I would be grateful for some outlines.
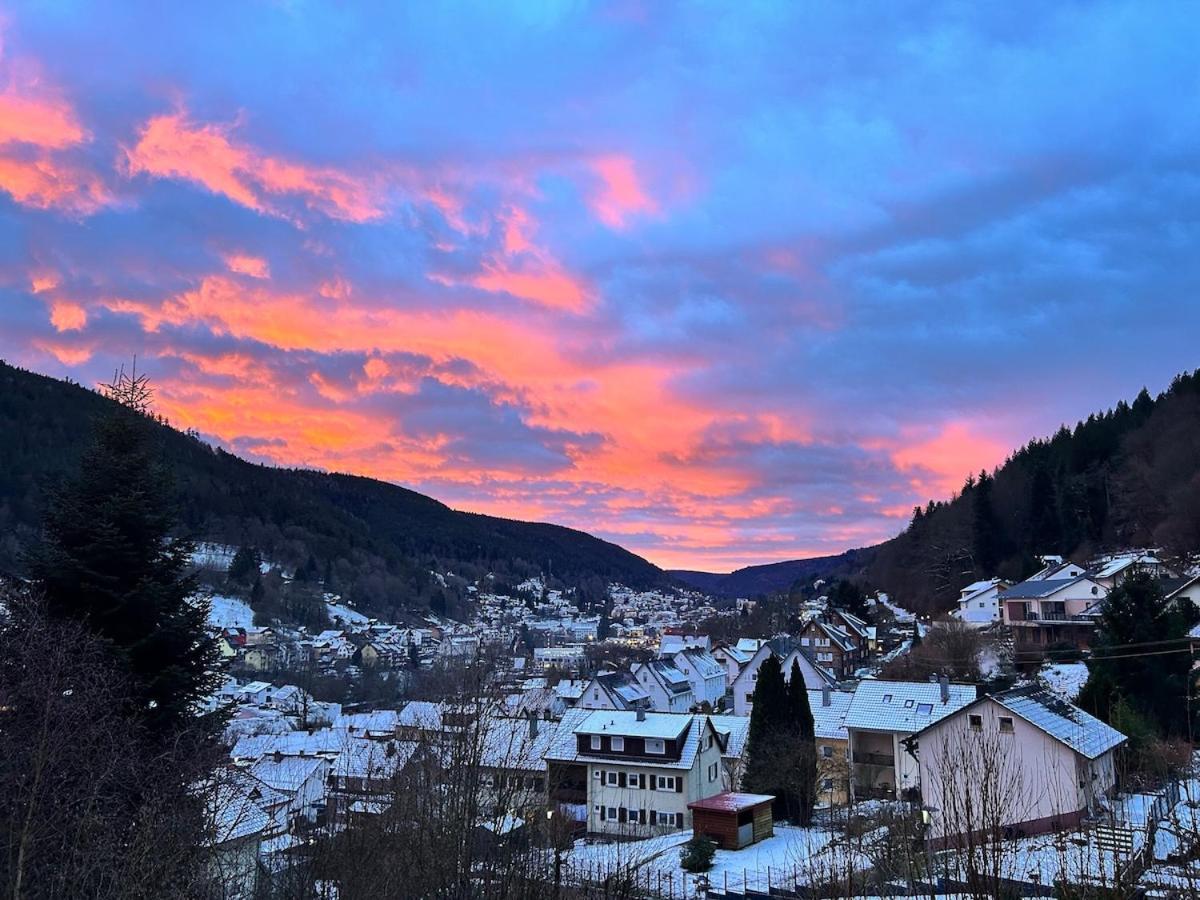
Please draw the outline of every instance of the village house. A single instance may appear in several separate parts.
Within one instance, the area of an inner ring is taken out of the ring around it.
[[[845,805],[850,800],[850,771],[848,735],[844,720],[853,696],[853,692],[833,690],[827,686],[820,691],[808,690],[808,698],[814,721],[814,731],[818,773],[817,794],[818,804],[829,806]]]
[[[285,810],[286,822],[277,822],[291,832],[308,825],[314,825],[325,808],[326,782],[329,765],[328,760],[318,757],[284,756],[279,752],[264,757],[250,767],[249,772],[251,776],[287,798]]]
[[[391,740],[384,742],[360,738],[355,738],[347,741],[330,765],[328,785],[327,813],[331,822],[343,826],[355,817],[381,814],[392,804],[396,787],[396,778],[415,757],[422,746],[418,742]]]
[[[1042,648],[1061,643],[1068,643],[1081,649],[1089,647],[1097,616],[1108,589],[1085,574],[1075,577],[1027,580],[1002,590],[999,595],[1004,624],[1012,628],[1014,642],[1018,648],[1025,647]]]
[[[971,583],[961,590],[957,609],[951,615],[966,624],[976,627],[982,627],[1001,621],[1000,592],[1011,586],[1000,578],[992,578]]]
[[[1121,585],[1128,576],[1135,572],[1143,572],[1154,578],[1169,578],[1175,575],[1163,561],[1159,559],[1155,550],[1130,550],[1098,557],[1091,561],[1087,574],[1091,579],[1107,590],[1111,590]]]
[[[878,650],[877,631],[875,626],[869,625],[865,620],[845,610],[836,608],[827,608],[821,615],[822,619],[839,628],[846,633],[858,651],[860,662],[868,660]]]
[[[749,716],[753,708],[753,696],[762,663],[772,654],[779,658],[785,681],[790,681],[793,662],[798,663],[807,688],[811,690],[833,684],[837,680],[828,670],[814,661],[814,651],[800,645],[797,641],[781,639],[761,645],[735,679],[732,691],[734,714]]]
[[[596,710],[601,709],[623,710],[652,708],[652,702],[648,691],[629,672],[602,672],[593,677],[575,705],[579,708]]]
[[[545,809],[548,795],[545,757],[550,752],[556,733],[558,723],[533,716],[507,717],[489,716],[481,729],[481,747],[480,764],[483,808],[493,815],[508,813],[525,817],[531,809]]]
[[[944,678],[938,682],[903,682],[864,680],[856,686],[844,717],[851,762],[850,780],[851,796],[856,800],[880,798],[898,799],[919,786],[920,774],[916,760],[903,749],[902,741],[976,699],[975,685],[951,684]]]
[[[207,861],[209,879],[215,887],[215,895],[230,900],[248,900],[256,895],[259,870],[258,856],[261,846],[271,827],[271,818],[251,795],[261,796],[258,782],[242,772],[218,772],[204,794],[209,853]]]
[[[754,657],[754,651],[746,651],[732,645],[722,643],[714,646],[711,651],[711,655],[725,669],[725,684],[726,690],[732,689],[733,684],[741,670]]]
[[[650,708],[659,712],[682,713],[688,712],[697,702],[688,678],[669,661],[658,659],[649,662],[634,664],[631,669],[632,676],[650,697]]]
[[[812,619],[806,623],[798,634],[800,645],[811,650],[818,665],[840,680],[848,677],[860,666],[863,655],[860,649],[847,631],[840,627],[818,619]]]
[[[722,739],[707,715],[603,710],[590,712],[568,731],[561,729],[546,759],[548,764],[585,768],[587,825],[589,833],[646,837],[691,826],[688,804],[722,792]]]
[[[1033,686],[978,698],[920,729],[906,743],[905,752],[919,761],[921,800],[930,813],[929,841],[939,849],[971,835],[1001,833],[1014,836],[1032,835],[1078,826],[1084,819],[1100,814],[1116,786],[1114,752],[1127,738],[1106,724],[1042,688]]]
[[[675,667],[689,680],[696,705],[707,703],[710,710],[715,710],[724,698],[726,690],[725,679],[725,668],[706,650],[697,648],[680,651],[672,657]]]

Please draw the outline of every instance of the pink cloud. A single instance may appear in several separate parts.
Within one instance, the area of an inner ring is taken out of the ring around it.
[[[51,303],[50,310],[50,322],[58,332],[79,331],[86,327],[88,320],[87,310],[78,303],[56,300]]]
[[[235,253],[224,256],[225,262],[230,271],[258,279],[267,279],[270,273],[268,261],[262,258],[246,254]]]
[[[589,166],[601,182],[599,189],[590,196],[590,205],[594,213],[605,225],[618,230],[623,229],[631,216],[653,214],[658,211],[658,205],[642,188],[632,158],[616,155],[606,155],[593,160]]]
[[[275,215],[284,215],[274,202],[275,197],[291,195],[299,198],[310,207],[334,218],[363,223],[383,215],[380,193],[369,181],[332,168],[308,165],[268,155],[234,139],[232,125],[192,123],[183,111],[151,118],[141,129],[137,145],[125,151],[128,173],[191,181],[253,210]]]

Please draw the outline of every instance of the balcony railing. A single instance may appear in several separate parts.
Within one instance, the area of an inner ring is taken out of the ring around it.
[[[880,766],[894,766],[895,758],[893,755],[889,754],[855,751],[853,754],[853,762],[857,764]]]

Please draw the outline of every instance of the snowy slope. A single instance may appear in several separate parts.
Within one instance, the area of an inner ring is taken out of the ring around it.
[[[249,628],[253,626],[253,611],[248,604],[237,598],[219,595],[215,595],[210,598],[211,606],[208,618],[209,625],[218,628]]]

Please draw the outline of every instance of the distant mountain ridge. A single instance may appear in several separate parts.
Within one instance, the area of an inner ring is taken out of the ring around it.
[[[455,511],[432,498],[393,484],[357,476],[256,465],[160,423],[152,424],[163,460],[175,474],[182,525],[194,538],[235,545],[251,545],[289,566],[313,565],[351,599],[368,609],[444,607],[457,599],[430,571],[451,572],[471,581],[491,573],[514,582],[547,570],[566,583],[614,581],[637,587],[659,586],[670,580],[662,570],[628,550],[575,529]],[[0,361],[0,570],[19,570],[21,547],[35,536],[48,486],[76,467],[93,419],[107,412],[112,402],[78,385],[18,369]]]
[[[744,567],[727,574],[720,574],[689,570],[668,570],[669,575],[696,589],[724,597],[751,597],[775,591],[786,590],[798,581],[808,581],[817,577],[841,576],[848,577],[860,574],[872,555],[874,548],[858,548],[836,555],[817,557]]]

